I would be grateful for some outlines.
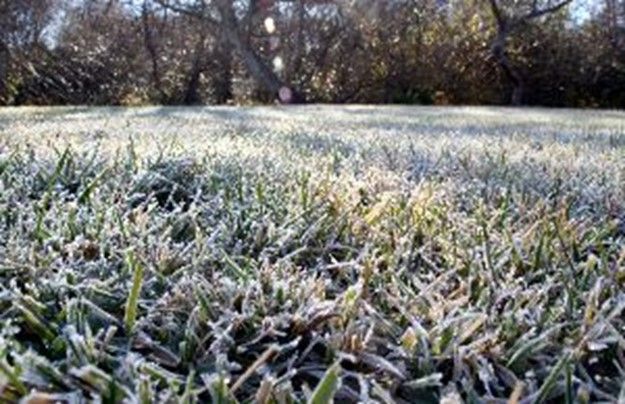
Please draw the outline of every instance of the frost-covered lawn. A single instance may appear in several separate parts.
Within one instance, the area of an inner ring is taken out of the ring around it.
[[[309,106],[296,108],[146,108],[138,109],[40,108],[0,110],[0,403],[23,398],[71,402],[98,397],[104,402],[314,402],[437,402],[445,397],[450,402],[616,401],[625,394],[625,113],[534,109]]]

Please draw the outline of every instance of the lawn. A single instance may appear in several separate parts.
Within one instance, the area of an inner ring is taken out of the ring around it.
[[[103,403],[198,402],[325,403],[333,398],[337,402],[589,402],[625,399],[625,112],[533,109],[308,106],[291,108],[33,108],[0,110],[0,402],[78,402],[99,398]]]

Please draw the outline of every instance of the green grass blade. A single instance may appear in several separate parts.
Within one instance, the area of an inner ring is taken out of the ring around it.
[[[333,401],[333,398],[340,386],[340,372],[341,368],[339,363],[335,363],[328,369],[313,392],[307,404],[326,404]]]
[[[143,278],[143,268],[141,264],[137,262],[132,252],[129,252],[127,256],[127,263],[128,269],[133,275],[131,289],[126,302],[124,318],[124,324],[127,332],[131,332],[136,321],[138,304]]]
[[[538,391],[536,398],[532,402],[536,404],[545,402],[549,396],[551,392],[556,385],[558,378],[566,366],[568,366],[571,356],[572,356],[570,352],[564,355],[554,366],[542,385]]]

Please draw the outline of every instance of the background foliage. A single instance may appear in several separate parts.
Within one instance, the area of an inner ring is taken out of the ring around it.
[[[458,0],[227,0],[0,0],[0,103],[13,105],[30,104],[178,104],[296,102],[447,104],[497,104],[520,103],[533,105],[625,107],[625,0],[514,1]]]

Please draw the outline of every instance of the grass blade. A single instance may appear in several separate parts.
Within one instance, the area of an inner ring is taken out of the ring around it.
[[[124,323],[126,331],[130,333],[133,329],[137,315],[138,302],[142,285],[143,277],[143,268],[141,264],[137,262],[132,252],[129,252],[127,256],[127,265],[129,270],[133,275],[131,289],[126,302],[124,318]]]
[[[324,404],[332,402],[335,395],[340,386],[340,364],[337,362],[328,369],[313,392],[307,404]]]

